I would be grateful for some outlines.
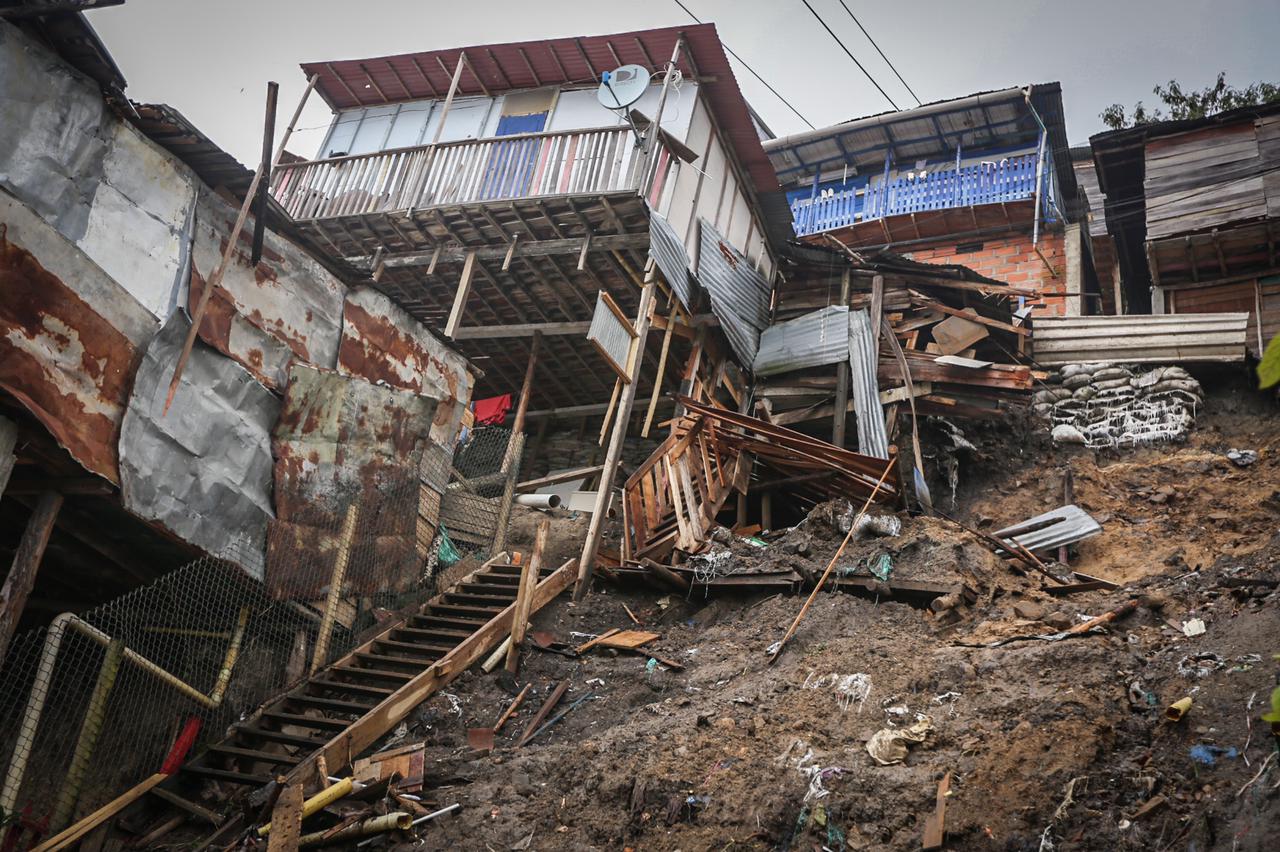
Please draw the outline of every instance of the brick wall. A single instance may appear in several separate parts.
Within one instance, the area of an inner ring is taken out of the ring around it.
[[[1037,303],[1033,316],[1064,315],[1067,274],[1064,237],[1062,232],[1041,234],[1039,245],[1040,252],[1054,268],[1056,278],[1033,248],[1031,234],[1025,233],[1008,235],[976,241],[960,242],[949,240],[913,249],[907,256],[921,262],[963,265],[982,275],[1013,286],[1038,288],[1045,295]]]

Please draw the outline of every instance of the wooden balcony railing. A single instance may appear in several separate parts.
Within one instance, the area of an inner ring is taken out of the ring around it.
[[[538,133],[454,142],[280,165],[273,178],[272,195],[294,219],[315,219],[457,204],[553,195],[596,194],[639,189],[646,162],[629,127],[550,133]]]
[[[799,198],[791,204],[796,235],[820,233],[862,222],[903,214],[1032,199],[1036,190],[1036,154],[1008,157],[996,163],[983,163],[965,167],[931,172],[924,177],[905,177],[863,188],[852,188],[815,198]]]

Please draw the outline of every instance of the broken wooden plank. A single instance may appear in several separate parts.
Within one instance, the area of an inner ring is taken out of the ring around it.
[[[983,325],[963,316],[953,315],[934,326],[932,330],[934,341],[944,355],[956,354],[988,336],[989,332]]]
[[[941,849],[944,845],[945,835],[945,815],[947,799],[950,793],[950,788],[952,773],[948,771],[938,785],[934,812],[927,817],[924,828],[922,849],[928,852]]]
[[[531,683],[524,686],[503,712],[494,725],[493,730],[496,734],[514,714],[517,710],[532,687]]]
[[[271,824],[272,830],[268,836],[268,852],[290,852],[297,849],[301,832],[304,792],[301,782],[286,785],[277,800],[271,814]]]
[[[534,734],[547,716],[555,707],[559,703],[569,686],[569,679],[560,682],[552,692],[531,720],[521,737],[516,744],[517,748],[522,747]]]
[[[620,628],[612,628],[577,647],[574,652],[581,654],[599,644],[606,639],[614,635],[622,632]]]
[[[156,773],[141,783],[123,793],[113,800],[61,832],[46,840],[36,847],[30,852],[52,852],[70,847],[99,825],[113,817],[169,777],[166,773]]]
[[[654,641],[660,638],[660,634],[646,631],[632,630],[623,630],[596,642],[598,646],[619,649],[633,649]]]

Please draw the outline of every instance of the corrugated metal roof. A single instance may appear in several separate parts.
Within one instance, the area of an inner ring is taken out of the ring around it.
[[[1032,341],[1035,360],[1040,364],[1050,366],[1087,362],[1098,363],[1238,362],[1244,360],[1249,313],[1206,313],[1201,314],[1143,315],[1064,317],[1042,317],[1034,320]]]
[[[849,334],[848,310],[847,306],[830,306],[787,321],[771,325],[761,333],[758,352],[753,364],[753,371],[758,377],[840,362],[848,357]]]
[[[1103,529],[1098,522],[1078,506],[1071,504],[998,531],[993,535],[1000,539],[1010,539],[1030,551],[1047,550],[1070,544],[1101,533]]]
[[[464,50],[471,68],[460,75],[459,95],[480,95],[564,84],[598,84],[603,72],[631,62],[656,71],[670,59],[678,37],[685,36],[689,55],[682,56],[676,65],[686,78],[697,79],[709,96],[708,102],[722,131],[728,138],[759,193],[777,192],[778,180],[765,153],[714,24],[708,23],[620,33],[473,46],[354,60],[304,63],[301,68],[307,75],[320,74],[317,90],[334,110],[414,100],[443,98],[449,89],[451,76]]]
[[[697,273],[699,281],[710,295],[713,313],[720,319],[722,328],[741,363],[745,365],[753,364],[759,347],[760,333],[768,327],[771,292],[771,286],[744,255],[726,241],[713,225],[705,219],[700,219],[700,247]]]
[[[1021,86],[926,104],[917,108],[879,114],[766,142],[764,147],[783,185],[792,186],[811,181],[816,169],[825,169],[828,174],[837,173],[847,164],[854,173],[881,170],[888,152],[895,163],[912,163],[918,160],[954,156],[957,143],[964,149],[1008,146],[1037,140],[1040,130]],[[1032,85],[1031,102],[1049,132],[1050,151],[1067,151],[1068,146],[1059,82]],[[1054,158],[1061,194],[1070,204],[1077,192],[1069,156]]]
[[[633,336],[630,326],[626,324],[615,314],[606,301],[604,291],[599,291],[595,308],[586,338],[593,343],[601,354],[612,362],[615,370],[621,375],[626,375]]]
[[[884,414],[880,404],[877,374],[878,358],[868,310],[858,310],[849,312],[848,356],[850,364],[851,393],[855,409],[859,447],[859,453],[887,460],[889,456],[887,435]]]
[[[696,284],[689,269],[689,259],[683,242],[665,218],[651,208],[650,213],[650,253],[664,276],[686,309],[692,309]]]

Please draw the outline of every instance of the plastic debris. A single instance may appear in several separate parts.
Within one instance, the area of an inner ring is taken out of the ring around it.
[[[854,702],[859,703],[859,714],[871,691],[871,683],[870,676],[864,673],[844,674],[828,674],[816,677],[812,671],[801,686],[805,689],[821,689],[830,687],[836,694],[842,711],[847,711]]]
[[[901,534],[902,520],[895,515],[885,515],[877,516],[865,515],[858,524],[855,537],[859,538],[880,537],[896,537]]]
[[[1178,673],[1184,677],[1203,677],[1225,666],[1225,662],[1219,655],[1209,652],[1188,655],[1179,660],[1177,667]]]
[[[1189,753],[1190,757],[1203,765],[1210,766],[1216,765],[1217,758],[1235,759],[1240,755],[1236,747],[1227,747],[1205,744],[1199,744],[1190,748]]]
[[[1198,618],[1194,618],[1182,623],[1181,629],[1185,636],[1189,638],[1201,635],[1206,632],[1206,626],[1204,621]]]
[[[1226,454],[1227,458],[1238,467],[1247,467],[1257,462],[1259,457],[1257,452],[1253,450],[1231,448]]]
[[[881,553],[871,563],[868,570],[882,582],[887,582],[892,572],[892,562],[890,556],[886,553]]]
[[[932,720],[929,716],[923,716],[915,723],[905,728],[884,728],[873,734],[866,744],[866,750],[877,764],[884,766],[900,763],[905,760],[910,745],[924,743],[935,730]]]

